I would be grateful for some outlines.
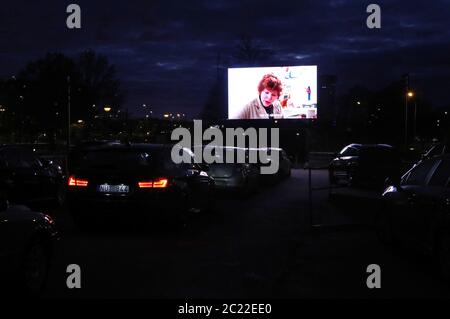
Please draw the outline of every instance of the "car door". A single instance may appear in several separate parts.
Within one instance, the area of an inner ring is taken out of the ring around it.
[[[7,220],[6,215],[5,213],[7,204],[6,201],[6,196],[3,195],[5,194],[0,193],[0,278],[2,278],[2,275],[5,269],[6,263],[7,262],[9,253],[8,252],[8,246],[5,244],[9,241],[8,240],[6,232],[6,224]]]
[[[417,243],[421,243],[423,239],[423,210],[426,209],[429,200],[427,190],[427,184],[430,178],[440,161],[439,159],[432,159],[423,162],[412,169],[401,185],[403,195],[401,200],[399,203],[397,212],[395,214],[396,218],[394,222],[399,235],[406,240]]]
[[[56,185],[55,174],[51,170],[49,166],[44,166],[37,156],[30,150],[25,148],[20,150],[20,155],[23,163],[26,163],[27,167],[30,167],[30,171],[32,175],[36,177],[37,186],[35,191],[36,199],[43,200],[48,200],[54,197],[56,193]]]
[[[11,147],[3,150],[5,160],[7,164],[7,175],[6,177],[8,185],[7,191],[8,193],[8,198],[11,202],[20,204],[27,203],[36,199],[40,191],[38,177],[34,170],[32,161],[28,161],[22,157],[20,148]]]
[[[194,163],[194,154],[188,149],[183,149],[191,159],[191,163],[184,163],[181,165],[189,189],[192,202],[193,208],[202,210],[206,208],[212,194],[211,193],[212,190],[211,185],[211,179],[200,164]]]
[[[1,205],[0,212],[0,279],[6,279],[13,270],[15,260],[12,258],[17,255],[20,248],[21,243],[20,236],[23,234],[17,229],[16,224],[14,217],[11,213],[11,209],[7,209],[5,205]]]
[[[449,201],[450,191],[446,186],[450,178],[450,159],[444,158],[439,163],[432,173],[427,185],[424,190],[419,202],[419,208],[417,221],[418,225],[418,233],[417,231],[418,241],[426,248],[431,248],[433,244],[435,230],[441,226],[440,224],[445,218],[445,216],[440,216],[450,203]]]

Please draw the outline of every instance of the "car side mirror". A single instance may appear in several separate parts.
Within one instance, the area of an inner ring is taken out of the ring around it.
[[[398,188],[400,187],[400,182],[401,182],[399,177],[394,177],[390,176],[385,179],[385,183],[384,183],[386,187],[389,186],[394,186]]]

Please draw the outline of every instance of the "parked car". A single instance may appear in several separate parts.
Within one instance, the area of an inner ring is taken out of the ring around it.
[[[401,242],[409,244],[436,258],[445,279],[450,281],[450,155],[443,155],[429,159],[426,159],[403,175],[399,181],[391,180],[383,194],[383,206],[380,210],[376,220],[376,228],[380,239],[385,243]]]
[[[86,226],[93,221],[102,213],[118,212],[123,218],[130,219],[136,213],[147,219],[154,220],[158,218],[175,221],[185,220],[189,212],[195,212],[206,211],[210,209],[214,198],[214,180],[206,173],[207,168],[193,162],[193,154],[189,149],[179,148],[181,152],[191,159],[191,164],[185,163],[175,164],[171,158],[172,145],[144,144],[118,145],[103,146],[99,148],[90,148],[80,155],[78,164],[70,173],[68,181],[68,201],[70,211],[75,221],[81,226]]]
[[[208,152],[214,156],[219,163],[209,163],[209,175],[214,178],[216,190],[237,191],[244,195],[247,195],[257,190],[259,173],[258,166],[254,163],[248,163],[248,151],[243,148],[232,147],[212,146],[202,146],[202,150]],[[237,163],[237,154],[240,150],[245,158],[245,163]],[[227,157],[229,157],[233,155],[233,163],[227,162]]]
[[[286,153],[283,149],[280,148],[275,150],[280,152],[279,159],[280,157],[280,163],[279,176],[282,178],[286,178],[291,176],[292,163],[290,159]]]
[[[260,174],[260,180],[264,183],[275,183],[283,179],[291,176],[292,163],[285,151],[281,148],[276,148],[272,147],[268,148],[248,149],[251,150],[257,151],[261,150],[268,151],[269,158],[275,156],[275,153],[277,153],[278,163],[278,171],[274,174]],[[258,162],[258,170],[259,172],[262,166],[267,166],[270,164],[265,164]]]
[[[37,295],[41,292],[45,284],[55,243],[58,240],[59,236],[52,218],[41,213],[35,212],[24,206],[20,205],[10,206],[7,201],[5,196],[0,196],[0,296],[11,296],[12,292],[30,296]]]
[[[34,207],[36,204],[46,202],[53,202],[60,205],[65,201],[65,176],[61,167],[49,160],[40,158],[30,149],[25,147],[8,145],[4,145],[0,147],[0,190],[4,191],[11,202],[19,204],[24,204]]]
[[[449,143],[439,143],[432,145],[422,156],[421,160],[432,158],[432,157],[441,155],[448,154],[450,153],[450,147]]]
[[[401,171],[401,164],[400,155],[394,147],[384,144],[350,144],[343,148],[331,162],[329,166],[329,177],[331,186],[338,185],[342,185],[372,188],[382,188],[387,177],[399,176]]]
[[[71,147],[68,159],[68,170],[71,171],[75,167],[79,166],[79,162],[82,158],[86,151],[91,150],[99,149],[105,147],[116,145],[121,145],[122,143],[118,140],[96,140],[92,141],[85,141]]]

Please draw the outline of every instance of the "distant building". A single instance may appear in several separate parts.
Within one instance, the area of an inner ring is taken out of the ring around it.
[[[318,119],[321,121],[332,123],[335,125],[336,121],[337,110],[336,105],[336,87],[337,77],[334,75],[321,75],[319,78],[318,88],[319,86],[318,107]]]
[[[164,113],[163,115],[163,119],[174,121],[182,121],[186,120],[186,114],[184,113],[179,112],[177,113]]]

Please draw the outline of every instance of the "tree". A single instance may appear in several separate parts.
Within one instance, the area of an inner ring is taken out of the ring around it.
[[[62,125],[64,117],[67,113],[66,109],[68,92],[67,77],[76,78],[76,68],[73,60],[59,53],[49,53],[43,58],[29,63],[19,74],[18,81],[24,83],[23,98],[23,109],[27,117],[31,118],[35,126],[45,133],[51,142],[55,142],[55,134],[58,128]]]
[[[60,53],[48,53],[45,57],[29,63],[19,74],[18,82],[23,83],[21,89],[21,106],[25,119],[30,117],[30,125],[36,127],[40,132],[44,132],[51,142],[55,142],[56,134],[62,135],[66,132],[68,111],[68,104],[70,96],[71,123],[81,120],[88,122],[93,119],[94,110],[93,104],[102,110],[104,105],[110,105],[115,111],[119,109],[124,97],[120,89],[119,81],[115,77],[114,67],[110,64],[105,56],[97,54],[91,51],[86,51],[74,60]]]
[[[235,46],[235,51],[232,56],[238,64],[241,64],[253,66],[266,61],[273,55],[273,51],[267,47],[263,47],[259,42],[255,40],[250,36],[246,35],[240,37],[239,43]]]
[[[87,50],[80,55],[76,61],[76,65],[79,77],[81,94],[77,96],[81,99],[78,101],[79,107],[73,111],[74,117],[86,120],[88,115],[91,119],[94,113],[98,110],[102,111],[104,106],[109,105],[115,112],[119,109],[124,100],[124,94],[120,88],[120,84],[116,77],[115,67],[110,64],[106,56],[97,54],[91,50]]]

